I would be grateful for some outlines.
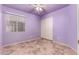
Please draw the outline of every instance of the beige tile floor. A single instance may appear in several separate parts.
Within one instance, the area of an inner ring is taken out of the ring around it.
[[[40,40],[36,40],[28,42],[21,43],[9,46],[3,47],[3,49],[2,54],[9,55],[74,55],[77,53],[70,48],[62,45],[60,45],[52,41],[44,39],[38,39]]]

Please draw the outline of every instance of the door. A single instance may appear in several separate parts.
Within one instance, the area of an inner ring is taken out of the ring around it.
[[[51,40],[53,40],[53,18],[51,17],[47,17],[49,18],[42,19],[41,22],[41,37],[44,38]]]
[[[79,5],[77,5],[77,53],[79,56]]]

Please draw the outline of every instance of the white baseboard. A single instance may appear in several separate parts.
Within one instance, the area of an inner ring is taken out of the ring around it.
[[[40,39],[42,38],[32,38],[34,39],[30,39],[19,42],[14,43],[5,45],[1,46],[4,47],[14,45],[21,43],[27,42]]]
[[[76,50],[68,45],[68,44],[63,43],[59,42],[53,40],[53,42],[54,42],[61,45],[65,46],[70,48],[77,53],[77,50]]]
[[[52,40],[52,41],[60,45],[62,45],[70,48],[77,53],[77,50],[76,50],[68,45],[68,44],[63,43],[55,41],[56,40]],[[47,38],[42,38],[45,39]],[[49,40],[48,38],[47,40]],[[51,40],[50,40],[50,41],[51,41]]]

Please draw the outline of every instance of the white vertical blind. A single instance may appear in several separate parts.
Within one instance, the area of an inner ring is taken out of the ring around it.
[[[6,21],[6,31],[13,32],[20,32],[25,31],[25,17],[18,15],[8,13],[4,13],[5,17],[4,17]]]

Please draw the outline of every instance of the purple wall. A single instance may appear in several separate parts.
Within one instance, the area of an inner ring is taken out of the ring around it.
[[[2,5],[0,5],[0,46],[2,43]]]
[[[70,28],[69,32],[70,36],[69,34],[69,41],[68,39],[69,43],[68,44],[77,50],[77,5],[70,5],[70,7],[68,7],[68,10],[70,11],[68,11],[70,19],[70,25],[69,23],[70,27],[68,28]]]
[[[19,14],[21,14],[26,17],[25,23],[26,21],[25,30],[26,28],[25,32],[6,32],[6,27],[4,18],[3,20],[4,25],[3,23],[3,30],[4,28],[3,33],[4,34],[3,41],[3,45],[5,45],[19,42],[24,41],[28,39],[31,39],[40,37],[40,21],[38,16],[31,14],[27,13],[14,9],[4,6],[3,7],[3,13],[7,11]],[[4,15],[2,16],[4,17]]]
[[[53,36],[54,34],[53,38],[54,36],[54,41],[55,41],[69,45],[71,47],[76,50],[77,48],[77,42],[76,35],[77,37],[76,26],[77,15],[76,12],[76,5],[70,5],[66,7],[65,7],[54,12],[48,14],[43,17],[43,18],[52,17],[54,18],[52,19],[54,24],[53,23],[54,27],[53,29],[54,29],[53,33],[54,31]]]

